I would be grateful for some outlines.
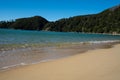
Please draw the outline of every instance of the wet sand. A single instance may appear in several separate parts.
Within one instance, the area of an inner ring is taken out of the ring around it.
[[[111,45],[117,44],[116,42],[114,43],[100,43],[102,44],[96,43],[98,44],[94,43],[95,44],[89,43],[73,44],[69,44],[57,46],[51,47],[53,46],[47,47],[35,47],[21,48],[9,50],[5,51],[5,50],[0,52],[0,71],[5,69],[9,69],[11,68],[20,66],[33,64],[42,62],[49,61],[55,59],[61,58],[69,56],[71,56],[85,52],[89,50],[101,48],[108,48],[113,46]]]
[[[104,49],[90,50],[88,51],[83,54],[79,54],[65,58],[55,60],[38,64],[31,65],[27,66],[19,67],[21,68],[16,68],[2,72],[0,72],[0,80],[120,80],[120,44],[118,44],[113,47],[108,49]]]

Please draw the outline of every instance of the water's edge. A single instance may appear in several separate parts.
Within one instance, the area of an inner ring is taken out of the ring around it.
[[[27,65],[34,64],[42,62],[50,61],[56,59],[70,56],[86,52],[86,51],[91,50],[103,48],[108,48],[113,47],[111,46],[120,42],[120,36],[118,35],[100,34],[79,33],[69,32],[56,32],[34,31],[18,30],[0,29],[0,71],[2,70],[6,70],[17,67]]]
[[[63,58],[71,56],[78,54],[84,53],[85,52],[89,50],[101,49],[112,48],[114,45],[119,44],[120,44],[120,41],[103,41],[105,42],[100,43],[102,42],[97,42],[83,43],[80,45],[75,45],[77,44],[73,45],[70,45],[72,46],[68,45],[63,47],[64,46],[54,47],[50,47],[44,48],[47,53],[46,48],[48,51],[50,50],[52,52],[58,52],[51,55],[53,56],[51,56],[50,52],[48,52],[45,56],[47,55],[47,57],[42,59],[34,60],[36,61],[30,62],[28,60],[27,64],[26,62],[21,62],[17,64],[6,66],[0,68],[0,72],[10,70],[14,68],[28,65],[36,64],[49,61],[55,60],[61,58]],[[34,52],[38,53],[42,53],[41,50],[43,49],[41,49],[37,47],[38,48],[34,48],[31,50],[30,48],[30,51],[32,51],[32,53],[36,53]],[[25,50],[29,50],[28,48],[25,48]],[[18,49],[18,52],[20,52],[22,51]],[[63,54],[63,53],[67,53],[65,54]],[[70,54],[68,53],[71,52]],[[62,53],[61,55],[60,53],[61,53]],[[50,55],[48,55],[49,53]],[[38,56],[37,58],[39,58]],[[31,59],[31,56],[30,57]],[[35,57],[36,59],[36,56]]]

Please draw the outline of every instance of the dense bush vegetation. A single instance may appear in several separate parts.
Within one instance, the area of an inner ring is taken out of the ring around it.
[[[39,16],[36,16],[28,18],[23,18],[17,19],[14,21],[8,21],[10,22],[6,21],[8,22],[2,21],[0,23],[0,27],[3,28],[7,28],[18,29],[31,30],[42,30],[46,23],[47,23],[49,22],[45,19]]]
[[[44,28],[45,29],[52,31],[66,31],[64,32],[68,31],[67,32],[71,31],[76,32],[86,32],[101,33],[114,33],[112,32],[120,33],[120,6],[116,6],[116,7],[111,8],[102,12],[98,14],[90,15],[81,16],[77,16],[66,19],[61,19],[55,22],[47,23]]]

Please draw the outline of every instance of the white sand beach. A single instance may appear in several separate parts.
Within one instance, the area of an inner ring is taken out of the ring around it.
[[[112,48],[107,49],[103,49],[91,50],[86,52],[82,54],[77,54],[79,55],[72,56],[65,58],[55,60],[47,62],[39,63],[40,64],[35,64],[27,66],[25,66],[1,72],[0,73],[0,80],[120,80],[120,44],[116,45]]]

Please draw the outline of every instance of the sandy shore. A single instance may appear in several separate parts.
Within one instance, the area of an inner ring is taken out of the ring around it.
[[[85,53],[84,54],[80,54],[73,56],[61,59],[56,60],[43,63],[27,66],[22,67],[14,69],[8,70],[9,71],[0,72],[0,80],[120,80],[120,44],[116,45],[112,48],[108,49],[104,49],[92,50]]]

